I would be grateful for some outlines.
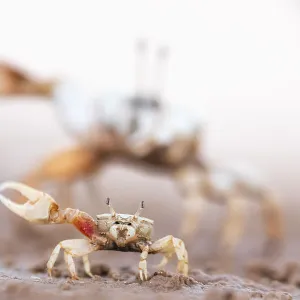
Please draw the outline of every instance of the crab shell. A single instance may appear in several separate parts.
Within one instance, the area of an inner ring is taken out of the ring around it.
[[[132,227],[135,231],[136,235],[147,240],[150,240],[152,234],[154,221],[150,219],[142,217],[135,217],[134,215],[124,214],[117,214],[114,216],[108,213],[104,214],[96,215],[97,219],[97,226],[100,233],[102,233],[109,232],[111,227],[117,222],[119,222],[121,226],[122,225],[126,225]]]

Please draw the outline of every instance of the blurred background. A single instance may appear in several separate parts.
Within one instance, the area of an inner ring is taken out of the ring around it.
[[[204,124],[203,149],[206,157],[215,163],[243,162],[255,168],[267,178],[270,186],[278,194],[288,222],[287,234],[296,240],[298,224],[300,161],[300,121],[299,117],[300,79],[300,6],[298,1],[287,0],[219,1],[131,1],[92,1],[46,0],[8,1],[0,0],[0,60],[12,63],[28,71],[38,78],[72,79],[88,89],[94,95],[100,95],[108,90],[131,91],[135,85],[134,46],[137,38],[147,38],[153,46],[161,43],[169,45],[170,53],[165,88],[165,99],[172,104],[183,104],[186,109],[197,113]],[[18,179],[35,166],[37,162],[75,142],[63,129],[56,117],[52,103],[28,99],[24,102],[20,97],[14,101],[3,98],[0,105],[0,180]],[[77,207],[91,213],[97,208],[106,210],[102,200],[109,196],[113,199],[117,210],[130,213],[135,211],[138,202],[143,199],[148,203],[144,215],[155,219],[157,235],[176,234],[177,227],[171,224],[174,215],[180,219],[181,202],[172,183],[168,178],[113,165],[106,170],[98,180],[102,198],[99,205],[86,200],[83,194]],[[224,208],[207,203],[208,214],[204,217],[195,247],[190,246],[193,261],[201,267],[202,261],[215,246],[216,231],[224,215]],[[248,223],[257,216],[257,207],[249,203],[248,222],[246,231],[251,242],[249,247],[240,247],[240,255],[260,249],[260,220]],[[298,249],[290,245],[286,253],[287,257],[297,256]],[[8,212],[0,207],[0,212],[9,228]],[[9,240],[9,230],[0,233]],[[66,231],[64,239],[71,234]],[[51,232],[43,227],[42,232]],[[157,205],[161,207],[157,213]]]

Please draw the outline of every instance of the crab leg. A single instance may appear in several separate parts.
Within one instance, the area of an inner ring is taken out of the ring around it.
[[[88,260],[88,255],[85,255],[81,258],[83,259],[84,269],[86,274],[92,278],[94,278],[94,276],[91,272],[89,258]]]
[[[87,275],[93,277],[92,272],[91,274],[88,258],[88,254],[98,249],[97,246],[92,245],[89,240],[79,239],[74,239],[72,240],[66,240],[59,243],[54,249],[51,255],[47,264],[47,268],[48,274],[51,278],[51,272],[54,265],[61,249],[65,250],[64,251],[64,257],[69,271],[71,275],[72,279],[79,279],[77,275],[74,262],[72,257],[78,257],[82,256],[84,264],[84,268]]]
[[[67,223],[72,224],[84,235],[91,239],[96,234],[97,228],[96,222],[88,214],[77,209],[68,208],[64,209],[59,209],[59,207],[55,200],[49,195],[18,182],[5,182],[0,185],[0,192],[6,189],[13,189],[18,191],[23,195],[29,199],[25,204],[17,204],[0,194],[0,201],[9,209],[18,215],[32,223],[47,224],[60,224]]]
[[[275,198],[275,196],[269,191],[265,191],[263,190],[261,194],[260,200],[261,209],[263,217],[264,225],[266,234],[268,238],[264,250],[264,255],[268,256],[272,256],[279,253],[276,251],[281,251],[283,246],[282,241],[284,234],[284,225],[282,212],[282,208],[280,208],[279,204]]]
[[[236,195],[231,195],[228,199],[227,203],[228,209],[228,215],[225,223],[223,228],[222,241],[222,245],[224,249],[228,250],[231,255],[236,246],[243,232],[244,226],[245,201],[242,196]]]
[[[147,260],[149,250],[149,246],[148,245],[143,248],[140,258],[139,267],[139,272],[140,278],[142,281],[147,280],[147,263],[146,258]]]
[[[151,245],[149,251],[149,253],[160,253],[164,254],[164,257],[160,265],[164,266],[174,253],[176,253],[178,260],[177,271],[182,274],[187,275],[188,273],[188,254],[183,241],[170,235],[158,240]]]

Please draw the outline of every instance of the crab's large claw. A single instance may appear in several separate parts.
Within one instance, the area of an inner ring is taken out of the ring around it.
[[[4,196],[0,194],[0,200],[5,206],[18,215],[27,220],[34,223],[45,224],[49,222],[50,211],[55,208],[57,209],[58,205],[53,198],[49,195],[40,191],[34,189],[28,186],[21,183],[15,182],[5,182],[0,185],[0,192],[7,189],[11,189],[19,191],[22,195],[29,199],[25,204],[17,204],[13,202]]]

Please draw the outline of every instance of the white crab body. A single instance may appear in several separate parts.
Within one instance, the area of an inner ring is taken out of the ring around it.
[[[122,135],[127,135],[129,144],[133,147],[148,140],[150,138],[154,139],[158,145],[167,145],[178,136],[193,137],[202,129],[202,122],[197,115],[181,107],[177,104],[167,105],[165,104],[160,111],[150,108],[140,108],[134,112],[130,102],[131,99],[124,94],[119,93],[107,93],[97,98],[93,98],[82,88],[71,82],[60,82],[54,89],[53,96],[61,121],[70,131],[80,135],[85,135],[92,126],[99,125],[105,128],[112,128]],[[134,132],[129,134],[132,118],[134,114],[137,122],[137,128]]]
[[[208,174],[209,179],[214,188],[219,191],[225,193],[231,190],[237,184],[241,184],[249,190],[253,191],[257,191],[263,189],[267,189],[268,185],[269,185],[264,174],[251,166],[240,162],[233,162],[225,164],[211,167],[211,170]]]

